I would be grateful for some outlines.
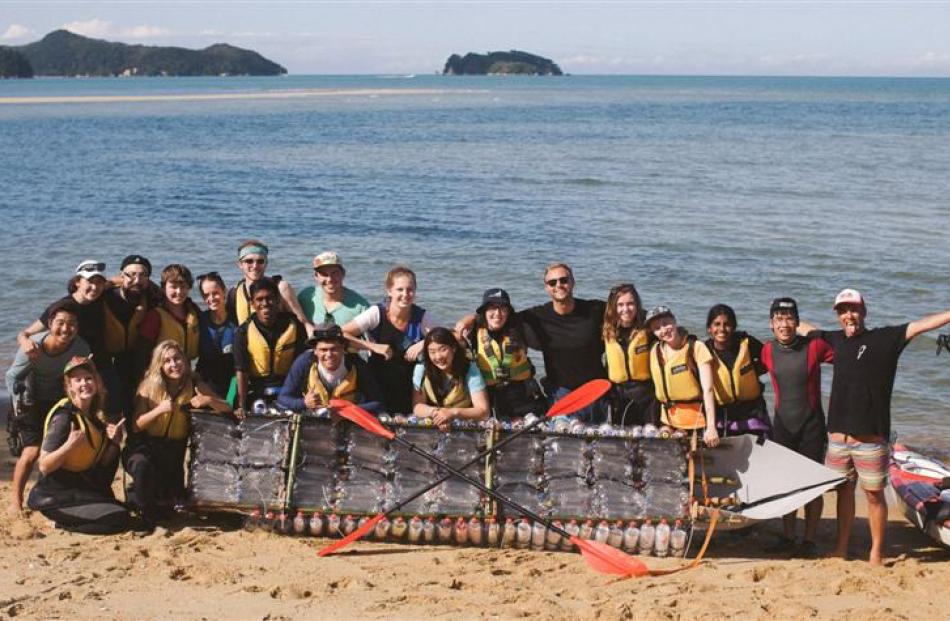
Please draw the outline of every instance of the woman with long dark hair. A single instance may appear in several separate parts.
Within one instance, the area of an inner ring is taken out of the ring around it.
[[[489,404],[484,381],[476,365],[468,360],[462,347],[451,331],[445,328],[439,327],[432,329],[425,337],[423,351],[423,363],[416,366],[413,376],[413,413],[420,416],[432,418],[441,431],[449,431],[452,419],[483,420],[489,416]]]

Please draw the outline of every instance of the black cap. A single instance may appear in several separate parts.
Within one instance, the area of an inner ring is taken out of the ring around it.
[[[307,341],[307,346],[311,347],[315,346],[318,342],[325,341],[337,341],[345,345],[346,340],[342,331],[341,327],[334,323],[320,323],[315,326],[313,334]]]
[[[138,264],[145,267],[149,277],[152,275],[152,265],[148,259],[140,255],[129,255],[123,259],[120,269],[123,269],[129,265]]]
[[[782,297],[773,299],[770,306],[770,318],[774,316],[777,312],[786,312],[791,314],[797,319],[799,318],[799,314],[797,304],[793,298],[787,297]]]
[[[487,307],[492,305],[499,306],[506,306],[511,307],[510,295],[504,290],[500,288],[490,288],[484,292],[481,305],[475,311],[479,313],[483,312]]]

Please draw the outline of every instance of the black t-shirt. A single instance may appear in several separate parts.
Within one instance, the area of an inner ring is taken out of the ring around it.
[[[104,322],[103,300],[101,296],[96,300],[88,304],[77,304],[70,294],[52,304],[44,310],[39,319],[44,326],[49,330],[49,311],[52,306],[64,301],[72,302],[78,313],[78,333],[89,346],[91,352],[98,357],[104,350]]]
[[[820,332],[820,336],[834,348],[834,371],[828,415],[828,431],[844,433],[851,435],[877,435],[887,439],[890,434],[890,406],[893,387],[899,357],[907,343],[906,336],[907,324],[866,330],[855,336],[846,339],[843,331]]]
[[[605,378],[606,372],[601,361],[604,349],[601,332],[605,303],[598,300],[575,299],[575,306],[571,313],[564,315],[557,314],[551,302],[521,311],[517,314],[524,326],[524,331],[528,346],[542,351],[548,380],[553,386],[573,389],[592,379]]]
[[[248,350],[248,327],[252,320],[272,350],[275,346],[278,340],[291,322],[297,324],[297,335],[294,348],[295,356],[300,354],[305,348],[305,343],[307,339],[306,331],[297,319],[288,313],[279,312],[273,327],[268,329],[258,318],[256,314],[252,315],[245,323],[238,327],[235,333],[233,349],[235,370],[247,371],[251,368]]]

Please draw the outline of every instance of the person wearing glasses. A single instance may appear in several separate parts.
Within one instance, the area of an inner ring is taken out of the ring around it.
[[[442,432],[451,430],[451,420],[484,420],[491,414],[484,380],[476,364],[469,361],[463,348],[451,330],[441,327],[434,327],[426,336],[423,342],[423,362],[415,367],[413,375],[413,413],[417,416],[430,418]]]
[[[616,425],[630,425],[659,424],[659,408],[650,371],[650,348],[652,336],[645,327],[643,321],[645,313],[639,293],[633,284],[620,284],[610,290],[605,310],[602,332],[605,350],[605,359],[608,377],[613,384],[611,396],[611,422]]]
[[[295,359],[281,389],[277,402],[280,407],[296,411],[315,410],[328,405],[331,399],[339,399],[358,404],[364,409],[373,412],[381,409],[382,395],[374,376],[360,357],[354,354],[346,354],[345,349],[348,342],[339,325],[332,323],[321,323],[316,325],[314,333],[307,343],[310,348]]]
[[[229,395],[234,377],[234,366],[233,343],[238,323],[227,313],[225,301],[227,291],[224,281],[218,272],[213,271],[197,276],[198,289],[207,308],[199,313],[199,353],[196,371],[219,395]]]
[[[162,301],[143,321],[139,331],[140,335],[148,341],[154,343],[170,340],[177,342],[189,361],[197,359],[199,351],[199,308],[189,297],[194,281],[190,269],[181,264],[171,264],[164,268],[161,274]]]
[[[362,312],[369,308],[370,304],[362,295],[344,286],[345,269],[338,254],[332,251],[326,251],[313,258],[313,269],[316,285],[302,289],[298,295],[298,301],[305,317],[315,324],[322,323],[334,323],[340,326],[344,326]]]
[[[251,301],[250,286],[255,282],[265,277],[265,271],[268,264],[269,248],[259,240],[246,240],[238,248],[238,266],[243,275],[243,279],[228,292],[226,306],[229,313],[239,325],[243,324],[254,311]],[[278,286],[280,304],[304,325],[308,334],[313,331],[313,323],[306,316],[301,308],[293,287],[279,275],[274,275],[269,278]]]
[[[239,326],[235,334],[233,346],[237,393],[235,414],[239,419],[245,416],[249,405],[259,399],[271,403],[275,401],[294,361],[304,351],[307,337],[304,328],[292,314],[281,309],[278,285],[272,279],[264,277],[253,282],[249,289],[251,305],[253,312],[245,322]]]

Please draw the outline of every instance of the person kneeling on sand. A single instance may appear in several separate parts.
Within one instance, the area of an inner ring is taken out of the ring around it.
[[[842,329],[834,331],[816,331],[812,325],[802,322],[798,332],[816,333],[829,343],[834,351],[834,371],[828,415],[829,445],[825,464],[848,478],[837,490],[837,540],[834,556],[845,557],[855,513],[855,479],[860,483],[868,503],[868,519],[872,540],[869,558],[871,564],[882,565],[887,513],[886,499],[884,495],[889,457],[890,415],[891,396],[899,357],[909,341],[919,335],[950,323],[950,310],[903,324],[870,329],[866,327],[867,306],[864,297],[855,289],[844,289],[836,296],[833,306]]]
[[[431,418],[441,431],[450,431],[452,419],[483,420],[489,417],[489,402],[484,380],[476,364],[469,361],[462,346],[451,331],[445,328],[437,327],[430,331],[424,340],[423,363],[416,366],[413,375],[413,413],[417,416]]]
[[[296,358],[285,380],[277,401],[280,407],[298,411],[306,409],[313,410],[327,406],[331,399],[340,399],[358,404],[368,411],[380,410],[382,398],[378,385],[372,373],[360,357],[354,354],[346,355],[345,348],[347,341],[339,325],[331,323],[316,324],[313,336],[306,342],[312,349],[303,353]]]

